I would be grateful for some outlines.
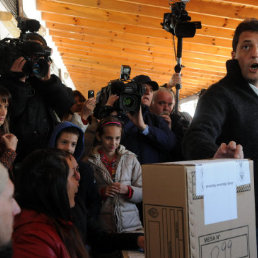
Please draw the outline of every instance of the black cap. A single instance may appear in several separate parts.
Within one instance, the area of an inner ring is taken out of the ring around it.
[[[157,82],[156,81],[152,81],[149,76],[143,75],[139,75],[133,78],[133,79],[136,83],[147,84],[151,86],[152,86],[153,91],[154,91],[158,90],[159,86]]]

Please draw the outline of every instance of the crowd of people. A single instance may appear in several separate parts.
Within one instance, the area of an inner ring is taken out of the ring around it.
[[[258,19],[248,19],[240,23],[234,32],[232,58],[226,62],[227,72],[225,77],[205,91],[199,100],[193,120],[186,112],[175,111],[175,95],[171,86],[181,82],[181,74],[174,74],[169,82],[161,87],[147,75],[138,75],[132,80],[143,88],[139,109],[132,112],[122,112],[116,104],[120,96],[110,92],[103,104],[93,97],[87,99],[79,92],[66,87],[57,76],[50,74],[50,62],[48,73],[42,77],[24,73],[23,67],[27,61],[23,57],[19,57],[13,62],[9,72],[0,76],[0,160],[0,227],[0,257],[47,257],[54,258],[69,257],[73,258],[90,257],[122,257],[121,250],[144,250],[142,207],[142,164],[209,158],[249,158],[254,160],[254,174],[255,186],[258,186],[258,147],[256,143],[258,114],[257,110],[258,102]],[[46,47],[45,41],[38,33],[27,33],[26,40]],[[256,191],[256,207],[258,207],[258,191]],[[94,116],[97,104],[99,116]]]

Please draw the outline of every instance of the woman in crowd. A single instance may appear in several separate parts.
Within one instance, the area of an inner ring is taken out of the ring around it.
[[[15,159],[16,155],[16,149],[18,140],[17,139],[15,135],[10,133],[9,128],[9,123],[8,110],[11,100],[11,95],[7,89],[1,86],[0,87],[0,162],[11,172],[12,165]],[[11,177],[12,179],[12,174]]]
[[[108,117],[99,122],[96,136],[97,142],[101,143],[94,148],[88,160],[92,165],[100,194],[102,198],[102,204],[100,218],[105,228],[111,232],[123,232],[134,231],[142,228],[138,210],[135,204],[142,201],[142,173],[140,164],[134,154],[126,149],[120,143],[122,132],[122,123],[117,119],[113,117]]]
[[[77,169],[78,166],[76,161],[72,155],[66,152],[59,150],[45,149],[47,150],[38,150],[28,155],[22,164],[16,175],[16,184],[17,200],[22,210],[20,214],[15,218],[13,238],[13,258],[19,258],[21,257],[26,258],[40,257],[53,258],[80,258],[89,257],[77,229],[71,221],[71,210],[75,205],[75,195],[78,190],[80,176]]]

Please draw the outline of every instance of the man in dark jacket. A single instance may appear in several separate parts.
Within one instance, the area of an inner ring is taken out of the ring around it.
[[[177,140],[177,143],[171,154],[170,161],[174,161],[183,160],[181,148],[182,139],[186,131],[189,127],[191,122],[191,116],[189,120],[185,116],[183,112],[178,112],[177,114],[174,112],[175,98],[173,91],[167,88],[162,87],[154,93],[150,109],[152,113],[162,117],[165,120],[169,127],[176,136]]]
[[[216,152],[219,146],[224,143],[224,147],[230,141],[234,141],[243,146],[245,157],[254,160],[254,174],[255,186],[258,187],[258,144],[257,140],[258,136],[258,44],[258,19],[251,19],[241,22],[236,29],[233,40],[232,60],[228,60],[226,64],[227,68],[227,75],[221,80],[209,88],[199,100],[193,120],[189,130],[186,134],[183,143],[183,152],[186,159],[196,159],[211,158]],[[240,150],[240,146],[235,145],[233,149],[224,149],[224,151],[215,155],[215,157],[235,157]],[[256,191],[256,207],[258,207],[258,191]]]
[[[9,90],[12,96],[12,105],[10,109],[10,131],[18,137],[17,156],[16,161],[20,161],[28,154],[32,151],[38,148],[43,148],[47,146],[48,140],[51,133],[58,120],[56,115],[61,116],[65,113],[68,113],[74,101],[72,89],[64,86],[58,77],[50,74],[50,63],[45,63],[47,67],[44,74],[35,74],[34,71],[25,72],[24,67],[28,64],[28,60],[21,56],[16,59],[11,66],[10,71],[1,75],[1,84]],[[29,33],[25,40],[31,43],[32,48],[31,50],[32,60],[35,56],[34,52],[43,51],[47,48],[45,40],[38,33]]]
[[[148,107],[143,105],[139,111],[140,112],[133,114],[135,115],[128,114],[129,119],[125,123],[121,144],[125,146],[129,150],[135,153],[138,159],[141,164],[165,162],[170,160],[170,153],[176,145],[176,137],[174,133],[170,130],[167,124],[163,118],[151,113]]]
[[[151,103],[154,91],[158,89],[158,85],[155,81],[151,81],[150,77],[143,75],[137,75],[133,80],[140,84],[147,89],[141,99],[141,103],[142,105],[139,111],[132,114],[128,113],[125,122],[123,136],[121,142],[127,149],[135,153],[138,159],[141,164],[152,163],[165,162],[170,160],[170,153],[176,145],[176,137],[173,132],[169,129],[168,125],[163,118],[155,114],[153,114],[149,111],[149,107]]]

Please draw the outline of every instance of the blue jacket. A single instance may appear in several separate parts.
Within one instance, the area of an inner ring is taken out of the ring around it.
[[[142,106],[142,111],[144,122],[148,125],[149,129],[149,133],[145,136],[128,118],[125,122],[124,131],[121,143],[123,145],[129,150],[136,154],[138,159],[141,164],[152,163],[166,162],[171,160],[171,152],[176,145],[176,137],[174,133],[170,130],[167,124],[163,118],[151,113],[150,112],[147,106]]]
[[[73,155],[77,161],[79,161],[83,153],[84,149],[84,133],[80,127],[70,122],[66,121],[58,124],[54,129],[50,137],[49,143],[49,147],[56,148],[56,142],[57,138],[64,129],[69,127],[73,127],[77,128],[79,132],[79,136],[76,147],[75,151],[73,154]]]

